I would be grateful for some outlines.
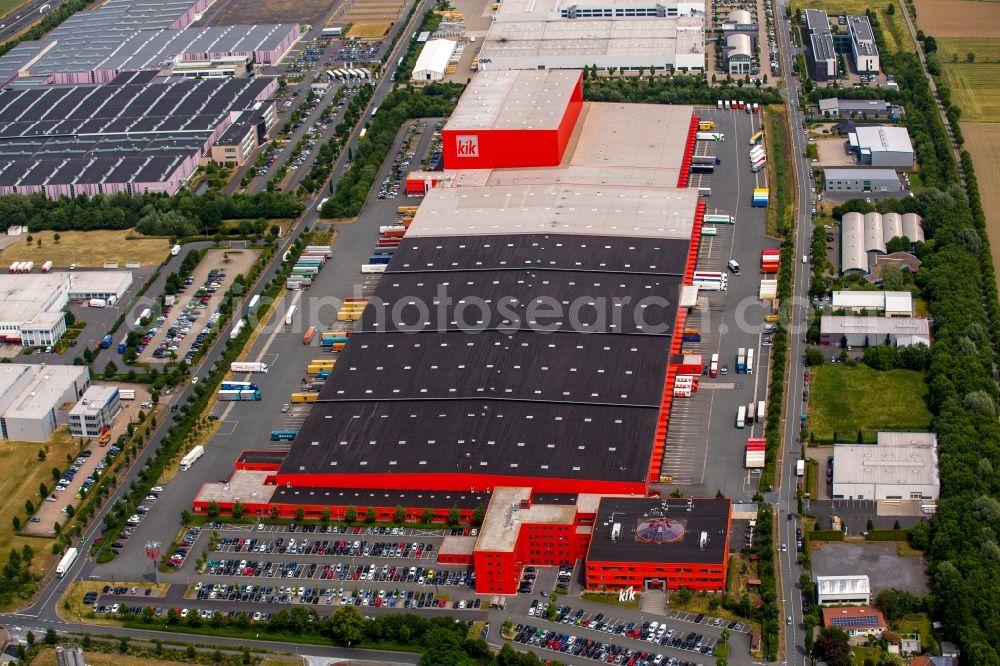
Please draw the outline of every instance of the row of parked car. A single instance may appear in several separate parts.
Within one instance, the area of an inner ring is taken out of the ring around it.
[[[375,581],[443,585],[474,585],[475,573],[467,570],[438,570],[415,566],[407,568],[383,565],[380,570],[376,564],[362,565],[353,565],[341,562],[333,564],[277,562],[238,560],[221,560],[209,559],[206,564],[205,573],[209,575],[278,578],[302,578],[347,581]]]
[[[366,540],[311,540],[307,538],[298,539],[293,536],[286,541],[282,536],[273,540],[265,539],[232,537],[220,540],[214,549],[219,552],[246,552],[363,557],[390,558],[411,558],[431,557],[435,549],[434,543],[414,542],[385,542],[381,541],[370,543]]]
[[[538,647],[571,655],[595,660],[602,663],[617,664],[624,666],[697,666],[691,662],[683,662],[675,658],[666,658],[661,654],[627,648],[611,643],[590,639],[578,638],[567,633],[557,632],[519,623],[515,628],[515,641],[527,646]]]

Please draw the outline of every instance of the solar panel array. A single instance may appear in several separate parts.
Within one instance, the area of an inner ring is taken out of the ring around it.
[[[849,615],[847,616],[836,616],[830,619],[830,624],[836,627],[846,629],[869,628],[879,627],[882,623],[879,617],[872,615]]]

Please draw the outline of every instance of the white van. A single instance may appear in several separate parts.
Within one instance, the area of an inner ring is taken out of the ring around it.
[[[740,274],[740,267],[737,261],[731,258],[728,263],[728,267],[731,272],[735,274]]]
[[[802,258],[802,262],[803,264],[807,264],[808,262],[808,257],[807,255],[803,255]]]

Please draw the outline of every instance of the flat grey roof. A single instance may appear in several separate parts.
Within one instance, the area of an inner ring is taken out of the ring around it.
[[[821,111],[831,110],[846,111],[855,111],[859,112],[870,111],[884,112],[888,108],[889,104],[886,100],[861,100],[830,98],[820,99],[818,105]]]
[[[891,179],[898,181],[899,177],[896,171],[890,168],[845,168],[829,167],[824,170],[824,175],[827,180],[848,179],[881,180]]]
[[[458,131],[470,130],[547,129],[557,129],[562,121],[565,109],[581,78],[580,71],[556,70],[541,71],[493,71],[477,73],[459,100],[444,129]]]
[[[875,152],[900,152],[913,153],[913,148],[906,128],[886,125],[876,125],[872,126],[857,126],[854,132],[860,149]]]
[[[3,414],[4,418],[38,419],[42,418],[54,409],[59,407],[68,389],[77,382],[89,376],[87,368],[80,366],[48,365],[38,372],[26,388]]]
[[[688,105],[635,104],[617,103],[589,103],[581,115],[578,137],[572,151],[569,164],[575,166],[619,167],[633,169],[651,168],[681,170],[694,108]],[[669,187],[676,188],[676,177]]]
[[[531,497],[531,489],[527,487],[496,487],[475,545],[476,550],[491,552],[508,552],[514,549],[522,524],[556,524],[571,525],[575,517],[576,509],[574,505],[566,505],[531,503],[527,506],[522,506],[522,502],[527,503]]]
[[[878,55],[877,47],[869,18],[864,15],[852,15],[847,17],[848,27],[854,46],[860,54],[867,55]]]
[[[703,54],[705,40],[704,19],[700,16],[610,19],[582,19],[559,21],[538,20],[494,22],[484,40],[479,60],[489,59],[570,56],[625,56],[659,58],[656,62],[673,59],[674,54]]]
[[[818,33],[810,36],[810,41],[812,48],[813,58],[817,61],[828,61],[836,58],[836,54],[832,35],[828,33]]]
[[[833,484],[849,484],[866,483],[896,485],[939,485],[936,437],[934,433],[906,432],[879,432],[877,444],[834,444]]]
[[[829,17],[825,10],[817,9],[807,9],[805,13],[807,28],[813,32],[830,32]]]
[[[926,318],[904,317],[878,317],[822,315],[821,320],[821,335],[860,334],[866,334],[879,337],[873,340],[873,344],[882,342],[882,336],[889,334],[900,336],[914,336],[928,338],[930,334],[929,323]]]
[[[689,239],[699,196],[697,191],[688,189],[670,190],[646,190],[630,187],[571,186],[553,185],[549,186],[501,186],[486,188],[434,188],[426,195],[410,227],[406,237],[543,233]]]

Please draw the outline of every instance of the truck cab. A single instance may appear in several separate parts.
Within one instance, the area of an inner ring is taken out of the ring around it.
[[[728,263],[728,267],[731,272],[736,275],[740,274],[740,266],[738,262],[734,259],[730,259]]]

